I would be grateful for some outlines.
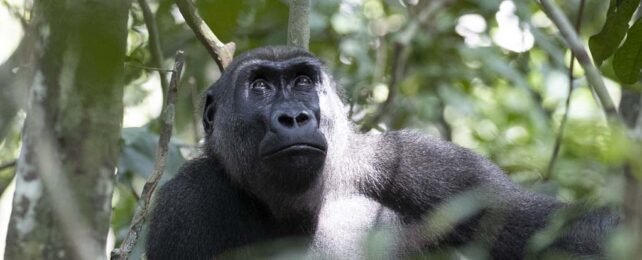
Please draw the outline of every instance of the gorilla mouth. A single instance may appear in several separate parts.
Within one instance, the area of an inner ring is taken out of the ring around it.
[[[276,149],[272,151],[269,151],[262,155],[262,157],[267,158],[286,155],[297,155],[316,154],[320,154],[325,155],[328,148],[323,145],[306,143],[297,143],[295,144],[289,145]]]

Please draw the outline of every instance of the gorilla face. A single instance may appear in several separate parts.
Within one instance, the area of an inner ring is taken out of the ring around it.
[[[266,61],[246,67],[247,72],[241,87],[238,91],[238,102],[245,114],[255,119],[251,124],[261,124],[265,130],[265,134],[257,147],[261,162],[268,168],[279,172],[300,172],[294,174],[311,174],[318,171],[323,164],[327,148],[326,140],[319,130],[320,111],[316,89],[318,77],[313,67],[308,67],[305,63],[297,64],[291,61],[279,62]]]
[[[257,182],[290,192],[298,193],[307,190],[318,178],[322,171],[328,146],[325,136],[320,131],[320,112],[318,90],[322,86],[320,66],[315,61],[308,57],[295,56],[288,59],[255,60],[238,65],[235,71],[228,70],[219,81],[225,80],[229,83],[234,82],[233,91],[227,93],[232,96],[232,104],[226,104],[227,108],[217,107],[215,115],[235,122],[216,122],[213,127],[223,127],[233,135],[241,138],[238,145],[228,144],[224,153],[233,153],[237,157],[254,158],[250,161],[232,158],[238,164],[254,164],[251,176],[245,176],[241,178],[254,178],[249,182]],[[208,113],[208,107],[212,104],[206,104],[204,119],[207,128],[208,115],[213,113]],[[244,168],[237,164],[237,168]],[[221,157],[230,157],[225,154]]]

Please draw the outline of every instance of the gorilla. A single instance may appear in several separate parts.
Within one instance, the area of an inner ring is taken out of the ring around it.
[[[551,217],[561,211],[574,208],[549,197],[528,191],[511,182],[498,166],[467,149],[414,131],[392,131],[381,133],[359,133],[348,119],[340,88],[319,59],[303,49],[280,46],[254,49],[236,58],[206,93],[203,117],[205,144],[201,156],[186,163],[176,176],[158,191],[150,221],[146,252],[149,259],[208,259],[233,250],[248,250],[254,245],[291,238],[302,238],[306,256],[314,258],[345,259],[376,258],[400,258],[467,245],[478,245],[485,249],[487,257],[498,259],[523,258],[528,254],[532,236],[549,227]],[[617,215],[606,209],[598,209],[586,214],[577,214],[568,220],[552,241],[542,244],[540,252],[562,252],[571,256],[602,256],[602,239],[619,221]],[[365,250],[365,241],[382,231],[390,242],[378,250]]]

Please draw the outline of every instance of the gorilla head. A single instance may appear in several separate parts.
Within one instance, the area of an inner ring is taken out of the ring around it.
[[[249,187],[250,192],[264,191],[269,192],[301,193],[308,190],[319,181],[328,148],[327,140],[320,128],[321,124],[321,116],[319,94],[326,92],[324,88],[333,86],[323,83],[327,78],[320,61],[302,49],[278,47],[255,49],[234,60],[222,76],[207,92],[203,121],[206,134],[207,154],[216,156],[224,165],[232,179],[243,187]]]

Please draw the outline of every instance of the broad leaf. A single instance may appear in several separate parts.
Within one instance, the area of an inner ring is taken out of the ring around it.
[[[617,49],[625,35],[628,28],[628,24],[631,19],[631,17],[639,5],[641,0],[611,0],[611,1],[604,26],[600,32],[589,39],[589,47],[595,62],[598,66],[602,64],[603,61],[611,56]]]
[[[628,30],[627,37],[623,45],[615,53],[613,61],[613,67],[617,77],[622,84],[631,84],[635,83],[641,79],[640,71],[642,68],[642,17]]]
[[[121,179],[125,172],[129,171],[146,179],[152,173],[154,166],[159,137],[158,134],[150,132],[146,127],[141,127],[137,128],[122,128],[122,138],[123,144],[119,160],[118,175]],[[173,176],[177,172],[179,168],[185,161],[179,150],[179,144],[172,139],[168,145],[168,153],[166,159],[166,165],[163,177],[161,183]]]

